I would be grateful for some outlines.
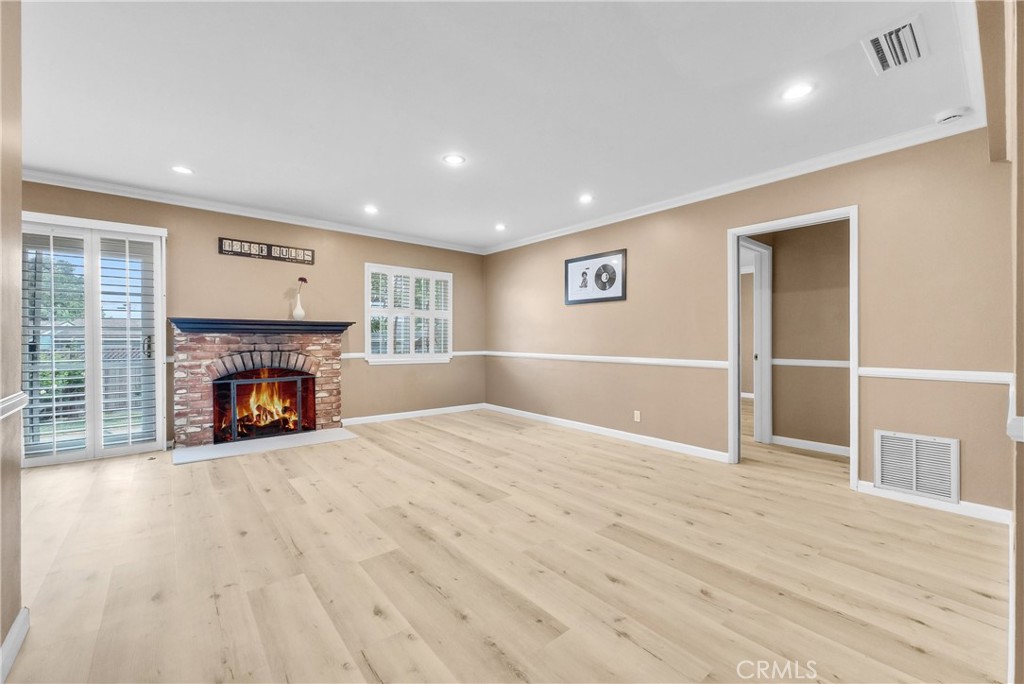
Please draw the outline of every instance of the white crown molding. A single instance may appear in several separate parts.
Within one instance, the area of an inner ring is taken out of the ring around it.
[[[977,110],[960,121],[944,125],[932,124],[928,126],[824,155],[773,170],[627,211],[607,215],[585,222],[522,239],[503,243],[492,248],[482,249],[482,254],[492,254],[615,223],[724,196],[733,193],[819,171],[933,141],[985,127],[986,119]]]
[[[346,224],[188,196],[151,190],[25,167],[22,180],[163,203],[308,227],[474,254],[488,255],[711,199],[922,144],[981,128],[986,125],[984,110],[974,112],[960,121],[942,126],[936,124],[814,158],[801,162],[630,210],[604,215],[591,220],[518,240],[501,243],[492,247],[481,247],[428,239],[393,232],[367,229]]]
[[[484,254],[481,248],[443,241],[427,239],[393,232],[362,228],[338,222],[329,221],[225,202],[203,199],[181,194],[151,190],[128,185],[91,179],[25,167],[23,171],[23,181],[32,182],[174,205],[289,224],[435,248],[477,254]]]

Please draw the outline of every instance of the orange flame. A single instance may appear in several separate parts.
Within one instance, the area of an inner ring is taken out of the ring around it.
[[[252,391],[249,397],[248,406],[243,405],[241,401],[237,407],[239,423],[244,422],[259,426],[264,426],[284,420],[284,429],[291,430],[297,429],[298,415],[290,400],[282,397],[279,382],[268,382],[251,385]],[[270,378],[269,369],[261,369],[259,378]]]

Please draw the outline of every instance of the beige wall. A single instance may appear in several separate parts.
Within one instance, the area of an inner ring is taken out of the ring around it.
[[[772,351],[774,359],[849,360],[849,221],[845,220],[775,233],[773,247],[772,316],[773,320]]]
[[[773,358],[781,359],[849,360],[849,220],[773,233],[773,334]],[[849,447],[849,369],[783,366],[773,365],[773,435]]]
[[[638,356],[726,360],[726,229],[848,205],[859,205],[861,366],[1002,371],[1014,368],[1009,168],[989,162],[986,131],[980,130],[710,200],[486,256],[486,347],[505,351]],[[497,358],[487,360],[489,401],[534,411],[544,396],[543,412],[724,451],[727,444],[725,370],[663,369],[655,373],[637,366],[564,362],[556,376],[550,362]],[[980,409],[996,412],[977,421],[989,427],[979,432],[960,421],[947,424],[947,437],[971,429],[973,447],[964,450],[962,466],[974,502],[1009,506],[1012,449],[1005,428],[1007,392],[1003,386],[943,385],[941,392],[911,380],[901,382],[909,407],[915,398],[942,403],[942,415],[955,415],[963,397],[978,392],[1002,391],[1002,407],[990,402]],[[625,247],[629,250],[628,300],[565,307],[562,290],[564,259]],[[886,430],[910,429],[899,413],[880,412],[876,395],[861,397],[862,433],[884,424]],[[631,422],[637,390],[652,382],[651,403],[640,425]],[[557,385],[567,378],[602,378],[592,392],[571,393]],[[865,442],[861,452],[861,477],[871,478],[872,445]]]
[[[21,7],[19,2],[0,1],[0,151],[0,289],[3,295],[0,304],[0,396],[11,397],[21,390],[20,336],[21,332],[21,72]],[[0,640],[5,639],[22,605],[21,590],[21,413],[14,413],[0,423]]]
[[[754,365],[754,303],[753,296],[754,290],[753,283],[754,277],[753,273],[740,274],[740,285],[739,289],[740,303],[740,371],[741,393],[753,393],[754,389],[753,373]]]
[[[720,445],[711,448],[724,448],[725,417],[720,409],[727,403],[726,385],[720,381],[720,370],[645,366],[631,366],[625,374],[621,365],[490,357],[487,361],[487,402],[537,413],[685,443]],[[633,422],[633,410],[641,410],[641,423]]]
[[[871,378],[861,378],[860,401],[861,406],[860,439],[863,451],[860,463],[860,479],[871,481],[873,471],[873,449],[874,429],[896,431],[960,439],[961,464],[961,499],[1006,508],[1012,508],[1012,442],[1006,437],[1007,389],[1001,385]]]
[[[301,294],[308,320],[356,321],[343,337],[344,353],[364,351],[364,263],[369,262],[453,272],[453,347],[455,351],[480,349],[483,342],[483,258],[476,255],[127,198],[32,183],[24,183],[24,210],[167,228],[167,311],[169,317],[289,318],[299,275],[310,279]],[[479,402],[484,400],[484,365],[479,358],[459,358],[448,364],[369,366],[363,359],[344,361],[342,374],[342,412],[344,418]],[[311,266],[218,255],[217,238],[221,236],[299,246],[316,250],[316,264]]]
[[[845,447],[849,446],[850,419],[849,400],[849,369],[784,366],[773,366],[773,403],[772,407],[773,435]]]

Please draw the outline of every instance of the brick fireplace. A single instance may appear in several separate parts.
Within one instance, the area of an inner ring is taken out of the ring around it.
[[[222,319],[171,318],[174,336],[173,407],[175,447],[195,447],[223,441],[316,429],[341,428],[341,336],[352,323],[342,322],[288,321]],[[262,379],[288,389],[311,394],[307,399],[286,397],[275,412],[249,398],[252,388]],[[229,416],[244,427],[225,423],[225,389],[229,384],[232,412],[236,393],[239,399],[237,412]],[[265,417],[265,426],[255,429],[252,425],[256,413]]]

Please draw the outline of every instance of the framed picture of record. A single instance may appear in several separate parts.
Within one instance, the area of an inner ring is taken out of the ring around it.
[[[606,252],[565,260],[565,305],[622,300],[626,300],[626,249]]]

